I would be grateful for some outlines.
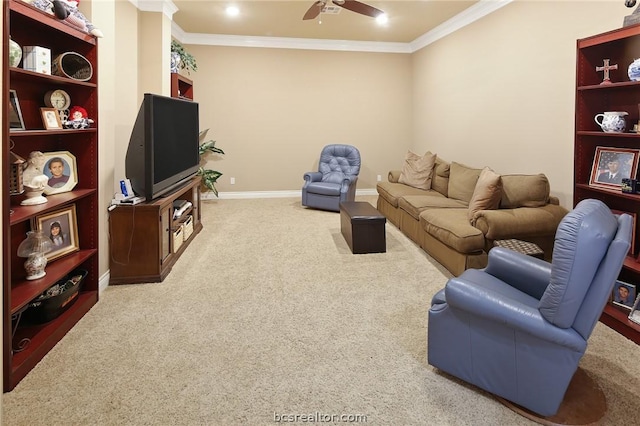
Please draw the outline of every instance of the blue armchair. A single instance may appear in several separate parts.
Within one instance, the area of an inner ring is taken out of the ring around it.
[[[589,199],[582,201],[562,219],[557,230],[551,264],[504,248],[493,248],[489,253],[488,266],[482,270],[469,269],[458,277],[450,279],[443,290],[434,295],[428,318],[428,364],[543,416],[551,416],[557,413],[568,386],[586,349],[588,340],[610,295],[630,246],[632,223],[630,215],[615,215],[600,201]]]
[[[304,184],[302,190],[302,205],[314,208],[339,212],[339,203],[343,201],[354,201],[358,176],[360,170],[361,160],[359,150],[352,145],[333,144],[323,147],[319,161],[318,172],[309,172],[304,174]]]

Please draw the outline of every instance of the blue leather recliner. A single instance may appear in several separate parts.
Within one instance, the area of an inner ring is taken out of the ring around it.
[[[302,190],[302,205],[314,208],[339,212],[339,202],[346,201],[354,201],[358,176],[361,164],[360,152],[355,146],[341,144],[332,144],[324,147],[321,153],[317,172],[309,172],[304,174],[304,184]]]
[[[433,297],[428,319],[428,364],[542,416],[551,416],[557,413],[569,384],[587,347],[587,342],[610,295],[630,246],[632,223],[630,215],[614,215],[600,200],[588,199],[580,202],[560,223],[556,233],[554,250],[551,263],[502,248],[493,248],[489,253],[488,265],[484,270],[469,269],[458,277],[450,279],[444,288]]]

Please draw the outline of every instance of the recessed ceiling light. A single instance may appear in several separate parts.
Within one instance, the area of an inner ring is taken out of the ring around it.
[[[239,14],[239,8],[235,6],[228,6],[226,9],[226,14],[229,16],[238,16]]]
[[[376,21],[378,24],[383,25],[387,23],[388,21],[388,17],[385,13],[381,14],[376,17]]]

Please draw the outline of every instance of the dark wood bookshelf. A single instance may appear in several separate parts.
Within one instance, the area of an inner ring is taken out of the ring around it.
[[[598,146],[615,148],[636,149],[640,147],[640,134],[628,132],[620,133],[611,133],[603,132],[594,120],[595,115],[607,111],[625,111],[629,114],[626,118],[628,130],[640,120],[640,82],[632,81],[627,77],[627,68],[637,57],[640,47],[640,25],[634,25],[577,40],[576,61],[576,100],[574,146],[574,205],[586,198],[594,198],[605,202],[611,209],[627,212],[640,212],[640,194],[622,193],[621,189],[610,189],[591,186],[590,181],[595,153]],[[630,311],[612,304],[608,302],[600,318],[600,322],[640,345],[640,326],[627,319]],[[629,254],[625,260],[619,280],[635,285],[640,293],[640,264],[637,260],[640,250],[640,232],[636,231],[634,238],[635,253]],[[618,69],[610,73],[611,84],[600,84],[603,80],[603,73],[597,71],[596,67],[602,66],[604,59],[609,59],[611,65],[618,64]],[[640,229],[636,222],[635,229]]]
[[[23,195],[9,195],[9,167],[3,168],[2,182],[5,188],[2,199],[3,252],[3,388],[5,392],[11,391],[90,309],[98,300],[99,261],[98,250],[98,112],[97,39],[20,0],[4,0],[2,6],[4,54],[7,58],[9,37],[21,46],[39,46],[50,49],[52,63],[59,54],[71,51],[79,53],[91,63],[93,74],[88,81],[35,72],[16,67],[10,67],[7,60],[3,62],[2,85],[5,93],[15,89],[26,130],[10,130],[7,105],[3,105],[3,125],[2,160],[9,165],[10,151],[26,159],[32,151],[50,152],[67,150],[77,158],[77,185],[70,191],[47,196],[47,203],[22,207]],[[17,248],[34,225],[38,216],[72,206],[76,206],[79,250],[48,262],[45,277],[27,281],[23,258],[17,257]],[[31,308],[30,304],[42,293],[77,269],[87,270],[77,297],[61,315],[43,324],[28,325],[21,315]],[[46,92],[61,88],[70,94],[72,105],[82,106],[95,123],[88,129],[44,130],[40,110],[43,106]]]

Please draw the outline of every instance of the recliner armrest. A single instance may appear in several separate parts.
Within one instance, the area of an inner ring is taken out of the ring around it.
[[[358,176],[352,175],[345,175],[344,179],[342,180],[341,187],[341,191],[342,193],[346,193],[350,190],[348,189],[357,182]]]
[[[550,281],[551,271],[551,264],[543,260],[504,248],[500,247],[494,247],[489,251],[488,258],[488,263],[484,271],[517,289],[539,300],[544,293]]]
[[[320,172],[306,172],[303,177],[305,181],[310,182],[318,182],[322,180],[322,173]]]
[[[586,348],[586,340],[572,328],[563,329],[555,326],[544,319],[536,307],[531,306],[468,282],[462,280],[458,277],[450,279],[445,288],[445,295],[447,303],[450,307],[464,311],[481,318],[496,322],[496,326],[506,326],[540,339],[566,347],[582,353]]]

